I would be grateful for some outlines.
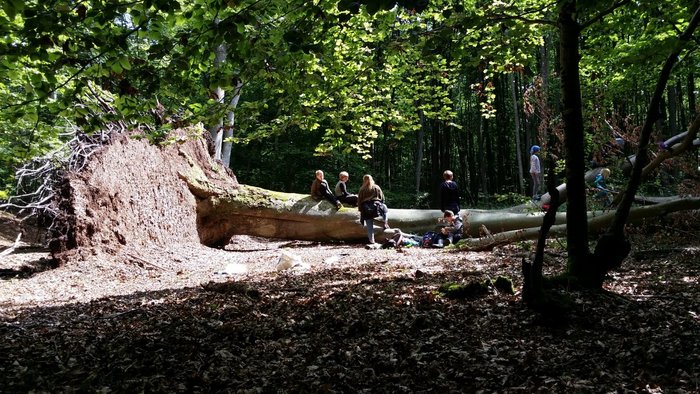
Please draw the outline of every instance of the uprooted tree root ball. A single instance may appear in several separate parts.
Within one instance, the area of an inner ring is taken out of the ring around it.
[[[211,159],[203,134],[209,134],[201,129],[194,128],[174,131],[170,137],[156,146],[137,133],[115,135],[109,144],[103,146],[79,172],[67,174],[63,181],[58,198],[59,214],[56,218],[54,240],[51,246],[57,258],[64,261],[79,255],[101,254],[116,255],[125,249],[134,250],[146,245],[166,248],[174,244],[198,244],[200,240],[197,229],[197,200],[181,177],[206,177],[208,182],[219,182],[221,186],[234,191],[238,186],[235,176],[228,169]]]

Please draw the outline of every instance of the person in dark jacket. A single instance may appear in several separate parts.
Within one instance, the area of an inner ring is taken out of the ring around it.
[[[441,201],[440,210],[443,212],[449,210],[456,214],[460,211],[460,197],[458,185],[453,179],[453,173],[449,170],[445,170],[443,174],[444,182],[440,186],[440,203]]]
[[[347,189],[347,182],[349,178],[348,172],[342,171],[339,175],[339,180],[335,187],[335,195],[337,199],[343,203],[348,204],[352,206],[356,206],[358,201],[358,196],[354,194],[349,193]]]
[[[313,199],[319,201],[325,199],[332,203],[338,209],[342,207],[341,203],[330,190],[328,183],[324,178],[324,174],[322,170],[317,170],[315,173],[315,178],[311,186],[311,191],[310,193]]]

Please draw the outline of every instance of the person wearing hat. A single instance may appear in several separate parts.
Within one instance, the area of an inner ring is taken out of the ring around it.
[[[530,158],[530,173],[532,181],[532,199],[537,201],[540,197],[538,193],[540,189],[541,171],[541,167],[540,160],[537,154],[538,154],[541,148],[537,145],[533,145],[530,150],[531,157]]]

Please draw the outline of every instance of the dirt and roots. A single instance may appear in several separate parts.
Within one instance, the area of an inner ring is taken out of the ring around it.
[[[700,227],[697,213],[688,213],[629,228],[633,253],[605,280],[605,293],[589,293],[560,288],[572,307],[565,315],[534,313],[521,303],[521,260],[530,257],[534,245],[528,241],[485,252],[455,252],[448,249],[368,249],[359,244],[303,242],[236,235],[224,248],[208,248],[198,243],[196,200],[177,178],[187,172],[235,187],[235,178],[223,171],[198,170],[207,146],[184,139],[159,149],[135,139],[117,139],[111,150],[85,165],[89,172],[69,177],[62,192],[67,204],[63,238],[52,240],[57,259],[52,258],[40,231],[7,215],[1,216],[0,251],[13,246],[18,232],[25,234],[14,252],[0,259],[0,392],[428,392],[700,392]],[[547,276],[563,272],[567,259],[560,240],[549,243],[544,267]],[[484,284],[475,294],[452,297],[440,290],[449,284]],[[492,285],[499,276],[512,280],[514,292],[502,291]],[[284,253],[296,256],[296,265],[284,270],[276,269]],[[122,177],[109,169],[119,167]]]

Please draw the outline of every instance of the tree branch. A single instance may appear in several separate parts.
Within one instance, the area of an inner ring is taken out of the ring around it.
[[[617,2],[612,5],[607,9],[601,12],[588,21],[580,24],[581,30],[582,30],[601,20],[606,16],[610,14],[616,10],[616,9],[621,7],[631,2],[629,0],[622,0]]]
[[[648,108],[645,121],[640,137],[637,156],[628,185],[621,202],[616,212],[616,216],[609,230],[611,234],[621,235],[628,217],[636,193],[641,183],[641,177],[643,169],[646,165],[648,148],[653,126],[659,117],[659,108],[661,100],[665,92],[665,87],[670,76],[671,71],[676,63],[685,43],[687,43],[700,23],[700,6],[695,12],[685,31],[679,36],[680,44],[668,55],[660,73],[655,90]]]

